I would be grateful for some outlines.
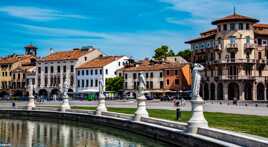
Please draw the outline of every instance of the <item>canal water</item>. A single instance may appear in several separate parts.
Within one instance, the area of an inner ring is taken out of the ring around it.
[[[108,127],[103,127],[95,125],[86,125],[86,127],[71,123],[66,123],[35,121],[24,120],[4,119],[0,119],[0,147],[4,146],[7,147],[171,147],[171,145],[165,144],[149,138],[141,136],[128,132]]]

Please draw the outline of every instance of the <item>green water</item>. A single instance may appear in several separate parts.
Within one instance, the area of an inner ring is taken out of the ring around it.
[[[171,147],[171,145],[165,144],[152,139],[124,131],[107,127],[103,127],[94,125],[86,125],[86,127],[82,127],[81,125],[77,125],[77,123],[63,123],[36,121],[23,120],[5,119],[0,119],[0,147],[4,146],[17,147]]]

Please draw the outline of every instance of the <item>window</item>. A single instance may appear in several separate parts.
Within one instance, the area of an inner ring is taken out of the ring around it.
[[[137,77],[136,73],[133,73],[133,79],[136,79]]]
[[[87,61],[87,57],[84,57],[84,60]]]
[[[60,73],[61,67],[59,65],[57,68],[57,72]]]
[[[248,24],[246,24],[246,30],[249,30],[250,29],[250,25]]]
[[[99,73],[100,71],[100,75],[102,75],[102,69],[100,69]]]
[[[84,70],[82,70],[82,76],[84,76]]]
[[[230,29],[231,31],[235,30],[235,24],[233,23],[230,24]]]
[[[125,77],[126,80],[128,77],[126,72]]]
[[[235,44],[236,42],[236,37],[234,36],[230,36],[229,39],[230,44]]]
[[[89,71],[87,69],[86,71],[86,75],[89,75]]]
[[[90,85],[92,88],[93,86],[93,80],[91,78]]]
[[[146,88],[149,89],[149,85],[150,87],[149,82],[149,81],[146,81]]]
[[[249,44],[250,42],[250,36],[246,36],[246,43]]]
[[[162,72],[160,72],[160,78],[164,77],[163,76]]]
[[[118,66],[121,66],[121,62],[118,62]]]
[[[178,75],[178,70],[175,70],[175,75]]]
[[[153,72],[151,72],[150,75],[151,78],[155,77],[154,76]]]
[[[239,23],[239,30],[243,30],[244,29],[243,24],[244,23]]]
[[[96,68],[95,73],[96,76],[98,74],[98,70]]]
[[[95,83],[95,87],[98,87],[98,80],[96,78]]]
[[[160,81],[160,89],[163,89],[164,87],[163,81]]]
[[[79,77],[80,74],[80,70],[79,69],[77,73]]]
[[[63,69],[64,74],[66,71],[66,66],[64,64]]]
[[[261,52],[258,52],[258,59],[261,59],[262,55]]]
[[[93,75],[93,70],[90,71],[91,75]]]
[[[82,87],[84,87],[84,80],[80,80],[82,81]]]
[[[89,80],[87,78],[86,83],[86,87],[89,87]]]
[[[147,74],[146,72],[146,78],[150,77],[149,76],[148,72]]]
[[[106,75],[108,75],[108,69],[105,70]],[[121,76],[120,73],[119,76]]]
[[[71,72],[74,72],[74,67],[75,66],[71,65]]]
[[[266,46],[267,44],[267,40],[262,40],[262,45]]]
[[[262,45],[262,40],[263,39],[259,38],[257,40],[258,45]]]
[[[38,67],[38,72],[40,75],[41,71],[41,67]]]
[[[226,31],[227,31],[227,24],[224,24],[223,26],[223,30]]]
[[[220,33],[221,29],[221,25],[218,25],[218,30]]]
[[[167,80],[167,85],[169,85],[169,80]]]
[[[178,85],[179,85],[179,79],[175,79],[175,84]]]
[[[125,84],[125,88],[126,90],[128,88],[127,84],[128,85],[126,81]]]
[[[48,73],[48,67],[45,67],[45,73]]]
[[[153,81],[150,81],[150,89],[153,89]]]
[[[167,69],[166,74],[169,75],[169,70],[168,71]]]

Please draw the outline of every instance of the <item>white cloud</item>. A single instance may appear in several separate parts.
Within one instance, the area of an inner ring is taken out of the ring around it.
[[[176,51],[184,48],[187,46],[183,43],[185,40],[185,35],[181,35],[177,32],[169,32],[165,31],[149,32],[126,33],[116,32],[111,33],[95,32],[88,31],[82,30],[71,29],[61,28],[53,28],[41,26],[25,25],[17,25],[22,27],[21,31],[28,35],[35,35],[35,38],[44,38],[42,39],[36,39],[35,43],[47,48],[53,48],[61,50],[64,50],[72,48],[79,47],[86,45],[92,45],[103,50],[106,54],[117,54],[133,56],[138,58],[151,57],[153,53],[153,50],[163,44],[168,45]],[[42,54],[45,55],[47,54],[46,50],[42,50]],[[67,39],[66,36],[70,36]]]
[[[66,14],[56,10],[40,8],[36,7],[26,6],[6,6],[4,7],[0,7],[0,12],[3,12],[8,14],[8,15],[20,18],[32,20],[39,21],[45,21],[58,19],[65,18],[84,19],[87,17],[79,15],[73,14]]]
[[[167,18],[166,21],[170,23],[179,24],[197,25],[205,27],[211,27],[210,22],[218,18],[220,18],[229,15],[233,13],[233,7],[236,6],[237,13],[248,16],[255,17],[261,20],[261,22],[266,23],[268,22],[267,16],[268,12],[268,1],[252,1],[244,0],[243,1],[222,0],[171,0],[159,0],[162,2],[170,4],[170,9],[171,9],[188,13],[190,15],[189,18],[185,19],[173,18]]]

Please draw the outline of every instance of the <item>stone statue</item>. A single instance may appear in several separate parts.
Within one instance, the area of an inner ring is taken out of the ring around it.
[[[144,75],[141,73],[139,73],[139,84],[138,91],[140,95],[143,93],[146,87],[146,81]]]
[[[104,92],[104,87],[105,89],[104,84],[104,83],[103,79],[100,79],[99,82],[99,93],[103,94]]]
[[[193,97],[200,97],[199,93],[200,89],[201,79],[200,71],[204,70],[204,66],[200,65],[202,64],[195,63],[194,66],[193,70],[192,71],[192,80],[193,78],[192,87],[192,93]]]

